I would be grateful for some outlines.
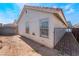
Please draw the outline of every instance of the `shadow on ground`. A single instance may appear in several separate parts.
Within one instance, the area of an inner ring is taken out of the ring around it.
[[[33,41],[33,40],[26,38],[22,36],[19,38],[21,39],[32,48],[35,50],[33,51],[35,51],[41,55],[44,56],[55,56],[60,55],[58,51],[54,49],[51,49],[39,44],[39,43]]]

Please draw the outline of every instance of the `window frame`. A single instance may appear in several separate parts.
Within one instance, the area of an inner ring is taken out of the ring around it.
[[[40,25],[40,37],[43,37],[43,38],[49,38],[49,21],[48,21],[48,18],[44,18],[40,20],[39,24],[40,23],[39,25]],[[44,25],[46,21],[47,22],[47,25],[46,26]],[[42,27],[42,26],[44,26]],[[45,32],[45,31],[47,31]],[[46,32],[48,32],[46,33]],[[43,32],[44,32],[44,33]]]
[[[25,30],[26,28],[25,32],[29,34],[29,22],[27,20],[26,25],[26,27]],[[28,28],[28,32],[27,30]]]

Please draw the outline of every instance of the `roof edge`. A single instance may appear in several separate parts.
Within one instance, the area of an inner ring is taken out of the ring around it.
[[[24,10],[27,8],[29,9],[30,8],[31,9],[40,11],[38,8],[41,8],[41,9],[47,9],[50,10],[51,9],[51,10],[55,10],[56,11],[56,10],[60,10],[63,17],[64,18],[64,20],[62,19],[63,23],[67,26],[69,25],[68,25],[65,17],[64,14],[61,8],[49,8],[49,7],[40,7],[40,6],[28,6],[28,5],[24,5],[23,9],[22,10],[20,14],[18,21],[17,21],[17,24],[20,20],[21,17],[22,17]],[[54,13],[52,11],[51,12],[49,11],[49,13]],[[47,12],[47,11],[44,11]],[[62,18],[62,17],[60,16]],[[58,14],[59,14],[59,13]],[[65,20],[65,21],[64,20]]]

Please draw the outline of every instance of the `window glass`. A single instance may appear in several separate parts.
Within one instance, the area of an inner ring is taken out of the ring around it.
[[[29,22],[26,22],[26,33],[29,33]]]
[[[43,37],[48,38],[48,20],[47,19],[45,20],[46,19],[40,21],[40,36]]]

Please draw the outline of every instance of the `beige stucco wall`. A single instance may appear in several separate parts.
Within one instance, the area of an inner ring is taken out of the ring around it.
[[[31,39],[46,46],[50,48],[53,48],[54,46],[54,28],[56,27],[57,28],[64,27],[63,24],[64,23],[62,23],[58,20],[56,20],[58,19],[51,14],[49,13],[39,12],[41,11],[29,10],[27,8],[27,13],[26,15],[26,11],[21,18],[20,20],[22,21],[19,22],[18,27],[19,34],[26,37]],[[39,22],[42,18],[43,20],[43,18],[47,18],[49,22],[49,38],[46,38],[40,37],[40,33]],[[28,21],[29,22],[30,32],[29,34],[25,33],[26,21]],[[32,35],[32,33],[35,33],[35,35]],[[22,19],[23,20],[21,20],[21,19]],[[59,23],[56,23],[57,22]]]
[[[54,16],[53,17],[54,21],[53,19],[54,27],[54,45],[56,45],[61,38],[62,38],[66,31],[67,26],[62,23],[59,19]]]

